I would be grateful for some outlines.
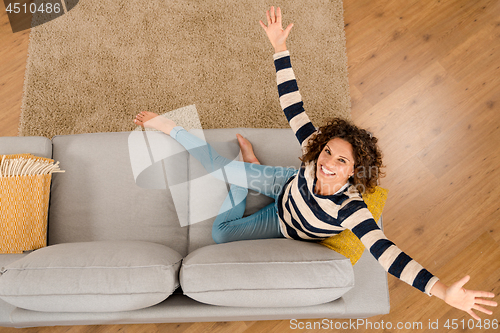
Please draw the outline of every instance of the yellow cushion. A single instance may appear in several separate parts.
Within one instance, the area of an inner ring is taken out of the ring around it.
[[[21,154],[17,155],[0,155],[1,162],[0,167],[0,219],[1,223],[0,232],[0,253],[21,253],[25,251],[37,249],[46,246],[47,220],[51,178],[51,173],[46,173],[59,168],[50,165],[55,161],[50,159],[33,156],[29,154]],[[21,159],[43,163],[44,168],[30,167],[26,164],[25,168],[20,167],[22,163],[8,165],[8,160]],[[33,175],[24,175],[31,168]]]
[[[350,259],[352,265],[354,265],[359,259],[363,253],[365,248],[361,241],[350,230],[346,229],[337,235],[328,238],[320,242],[319,243],[341,254]],[[377,186],[374,193],[370,194],[364,194],[363,199],[367,205],[369,210],[372,214],[375,221],[378,221],[382,213],[388,194],[388,190]]]

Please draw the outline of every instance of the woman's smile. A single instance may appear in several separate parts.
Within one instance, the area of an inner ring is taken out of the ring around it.
[[[330,170],[323,165],[322,164],[320,169],[323,174],[328,177],[335,176],[336,174],[335,172]]]

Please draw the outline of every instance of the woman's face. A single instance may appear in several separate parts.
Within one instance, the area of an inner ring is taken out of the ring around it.
[[[327,143],[319,155],[316,165],[316,175],[317,179],[316,188],[316,194],[329,195],[336,193],[342,186],[346,184],[350,176],[354,175],[354,163],[353,150],[350,143],[340,138],[334,138]]]

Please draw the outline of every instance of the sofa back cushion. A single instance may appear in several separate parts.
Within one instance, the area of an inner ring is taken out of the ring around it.
[[[147,241],[167,245],[182,255],[187,254],[187,227],[182,227],[179,222],[172,197],[165,180],[162,162],[150,159],[151,153],[150,143],[145,135],[140,132],[122,132],[118,133],[99,133],[59,136],[53,138],[53,157],[66,173],[53,176],[49,214],[49,231],[48,240],[49,244],[111,240],[130,240]],[[137,184],[132,167],[132,163],[143,163],[145,167],[150,166],[150,171],[147,177],[146,184],[159,184],[156,189],[151,186],[141,186]],[[187,153],[183,161],[177,161],[182,169],[187,162]],[[161,133],[154,133],[162,140],[167,136]]]

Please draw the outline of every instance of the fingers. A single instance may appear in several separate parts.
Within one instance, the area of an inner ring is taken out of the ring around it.
[[[489,310],[488,310],[483,307],[479,305],[475,305],[471,308],[479,311],[480,311],[489,315],[491,315],[493,312]]]
[[[272,24],[277,23],[281,24],[281,11],[280,7],[277,7],[276,12],[274,6],[271,6],[271,9],[268,11],[266,11],[267,20],[268,22],[268,26]]]
[[[475,298],[475,303],[477,304],[481,304],[489,306],[496,307],[498,305],[497,302],[488,300],[485,300],[481,298]],[[492,296],[487,296],[481,295],[483,296],[475,296],[478,297],[494,297]],[[479,292],[482,293],[484,292]]]
[[[471,291],[473,292],[475,297],[491,298],[495,297],[495,294],[490,292],[482,291]],[[495,303],[496,305],[496,302],[492,302]],[[495,304],[494,306],[496,306]]]
[[[479,320],[477,321],[481,320],[481,318],[471,310],[470,310],[466,312],[468,313],[468,314],[476,320]]]
[[[471,276],[467,275],[465,276],[454,284],[456,287],[461,288],[470,280],[470,277]]]
[[[267,30],[267,26],[261,21],[259,21],[260,24],[262,28],[266,31]]]
[[[267,26],[261,21],[259,21],[259,23],[264,30],[267,31],[267,30],[271,25],[276,23],[280,25],[281,30],[282,23],[282,19],[281,8],[279,7],[276,8],[276,12],[274,6],[271,6],[270,10],[267,10],[266,13],[267,22]],[[288,36],[293,26],[293,23],[288,25],[288,27],[284,30],[285,36]]]
[[[480,304],[495,307],[499,304],[498,303],[494,301],[483,299],[484,298],[491,298],[495,297],[495,294],[490,292],[484,291],[475,291],[469,290],[469,292],[472,292],[474,297],[474,301],[476,304]]]
[[[288,36],[293,26],[293,23],[289,24],[287,28],[284,30],[285,36]]]
[[[475,319],[480,321],[480,317],[475,314],[472,310],[472,309],[483,312],[484,313],[490,315],[494,314],[493,313],[492,311],[485,308],[478,304],[480,304],[495,307],[498,305],[497,302],[483,299],[484,297],[489,298],[495,297],[495,294],[491,293],[492,292],[480,291],[472,291],[473,294],[475,298],[474,299],[474,304],[471,309],[467,312]],[[463,279],[464,281],[467,276],[458,282],[462,282]]]

